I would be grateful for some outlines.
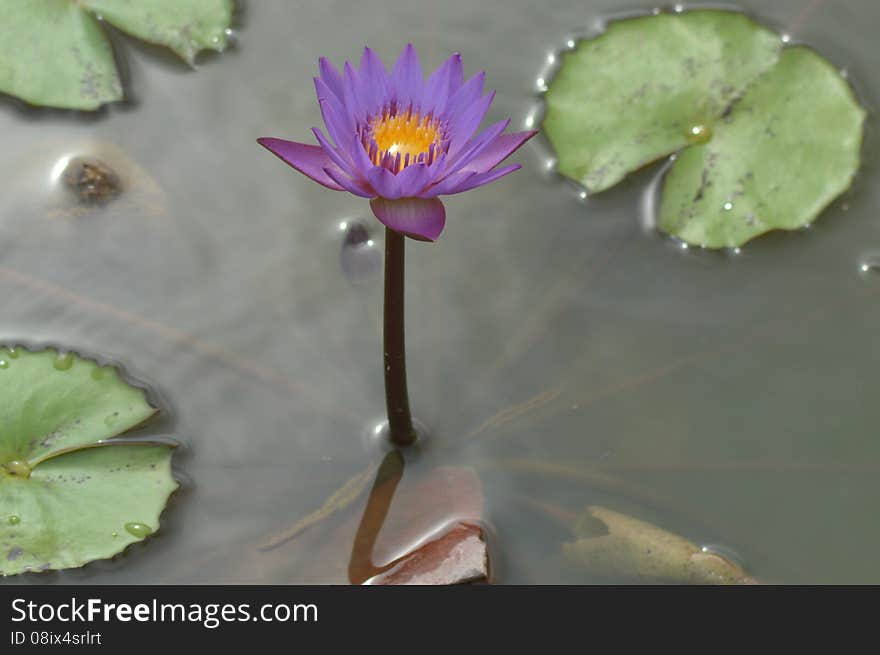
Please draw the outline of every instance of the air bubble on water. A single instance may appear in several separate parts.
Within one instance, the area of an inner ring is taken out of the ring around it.
[[[744,558],[735,550],[725,545],[716,543],[711,543],[700,546],[700,552],[707,555],[713,555],[721,558],[743,570],[746,568],[746,563]]]
[[[0,369],[7,369],[9,366],[9,362],[3,359],[0,359]]]
[[[536,89],[541,92],[547,92],[548,88],[546,81],[544,77],[538,77],[536,81]]]
[[[726,211],[730,211],[732,210],[734,206],[732,202],[728,201],[726,201],[722,206],[723,210]]]
[[[587,200],[588,196],[588,195],[587,191],[580,191],[578,195],[581,201],[582,200]]]
[[[382,254],[376,242],[371,236],[366,223],[355,219],[340,222],[339,228],[344,234],[340,252],[340,265],[344,274],[348,280],[354,283],[363,282],[376,276],[382,270]]]
[[[870,253],[864,256],[859,263],[859,271],[864,274],[871,273],[880,273],[880,252],[876,252],[874,253]]]
[[[526,117],[525,122],[525,127],[527,128],[531,128],[534,126],[535,122],[535,117],[534,115],[530,115]]]
[[[673,7],[673,11],[676,13],[682,13],[686,10],[683,4],[675,4]]]
[[[554,53],[550,53],[547,57],[547,63],[551,65],[555,64],[556,60],[556,57]]]
[[[576,43],[575,40],[571,39],[566,42],[566,46],[570,49],[574,49],[576,47]]]
[[[789,44],[791,42],[792,38],[790,34],[786,33],[782,33],[780,36],[781,41],[785,44]]]

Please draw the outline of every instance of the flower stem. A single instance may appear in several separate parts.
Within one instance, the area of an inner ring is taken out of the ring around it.
[[[386,402],[390,441],[397,446],[406,446],[412,444],[417,438],[413,427],[409,404],[406,376],[404,312],[405,237],[398,232],[386,227],[385,252],[384,304],[384,370]]]

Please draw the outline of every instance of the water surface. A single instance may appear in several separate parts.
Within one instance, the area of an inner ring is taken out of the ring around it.
[[[202,59],[195,73],[160,50],[123,39],[131,102],[90,116],[28,109],[9,99],[0,100],[2,200],[0,204],[0,338],[61,344],[112,358],[159,390],[165,415],[145,429],[150,434],[176,434],[188,447],[175,457],[185,487],[175,495],[156,536],[115,561],[18,581],[112,583],[181,582],[291,583],[344,581],[353,519],[344,517],[266,554],[256,545],[303,516],[376,457],[366,436],[383,414],[380,344],[381,273],[363,247],[381,248],[382,234],[363,200],[329,192],[283,166],[254,143],[265,135],[306,140],[320,118],[311,83],[318,55],[355,59],[367,43],[388,61],[411,39],[430,68],[460,50],[468,74],[484,68],[498,94],[487,121],[509,116],[522,126],[534,108],[536,81],[549,54],[603,17],[652,4],[598,0],[404,2],[399,0],[307,3],[263,0],[243,6],[235,49]],[[537,499],[575,511],[599,503],[650,520],[701,543],[717,543],[738,553],[755,577],[773,582],[880,582],[880,525],[876,519],[880,465],[877,328],[880,323],[880,275],[859,272],[864,258],[880,250],[880,187],[873,182],[875,150],[869,137],[865,168],[852,192],[834,204],[811,229],[759,238],[736,255],[683,249],[645,229],[643,192],[655,173],[649,170],[586,202],[545,170],[546,151],[532,144],[518,155],[525,169],[489,187],[449,199],[447,229],[436,245],[408,243],[408,341],[413,411],[433,431],[433,443],[405,472],[414,479],[437,464],[480,464],[498,582],[593,582],[596,578],[561,564],[558,546],[567,533],[523,501]],[[749,2],[740,5],[845,67],[870,108],[880,87],[876,33],[880,9],[873,0]],[[95,156],[121,176],[123,192],[103,204],[79,208],[58,176],[59,160]],[[340,224],[359,220],[369,231],[347,237]]]

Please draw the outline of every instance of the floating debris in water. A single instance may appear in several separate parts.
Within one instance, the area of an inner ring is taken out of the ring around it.
[[[78,198],[81,203],[90,205],[99,204],[105,204],[120,194],[122,190],[122,182],[118,175],[108,166],[99,160],[92,158],[72,158],[67,164],[62,175],[63,182]]]

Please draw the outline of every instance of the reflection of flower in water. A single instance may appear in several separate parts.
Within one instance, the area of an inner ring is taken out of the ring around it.
[[[407,45],[390,74],[376,54],[367,47],[357,70],[347,61],[341,74],[324,57],[320,61],[320,77],[315,79],[317,94],[329,139],[318,129],[313,129],[320,145],[310,145],[274,138],[262,138],[257,141],[293,167],[326,187],[370,198],[373,212],[385,226],[417,239],[434,241],[445,225],[445,210],[438,196],[463,192],[493,181],[520,168],[520,164],[497,166],[536,132],[502,134],[511,120],[501,120],[474,136],[492,101],[495,92],[483,95],[484,71],[463,82],[461,56],[454,54],[425,81],[415,47]]]

